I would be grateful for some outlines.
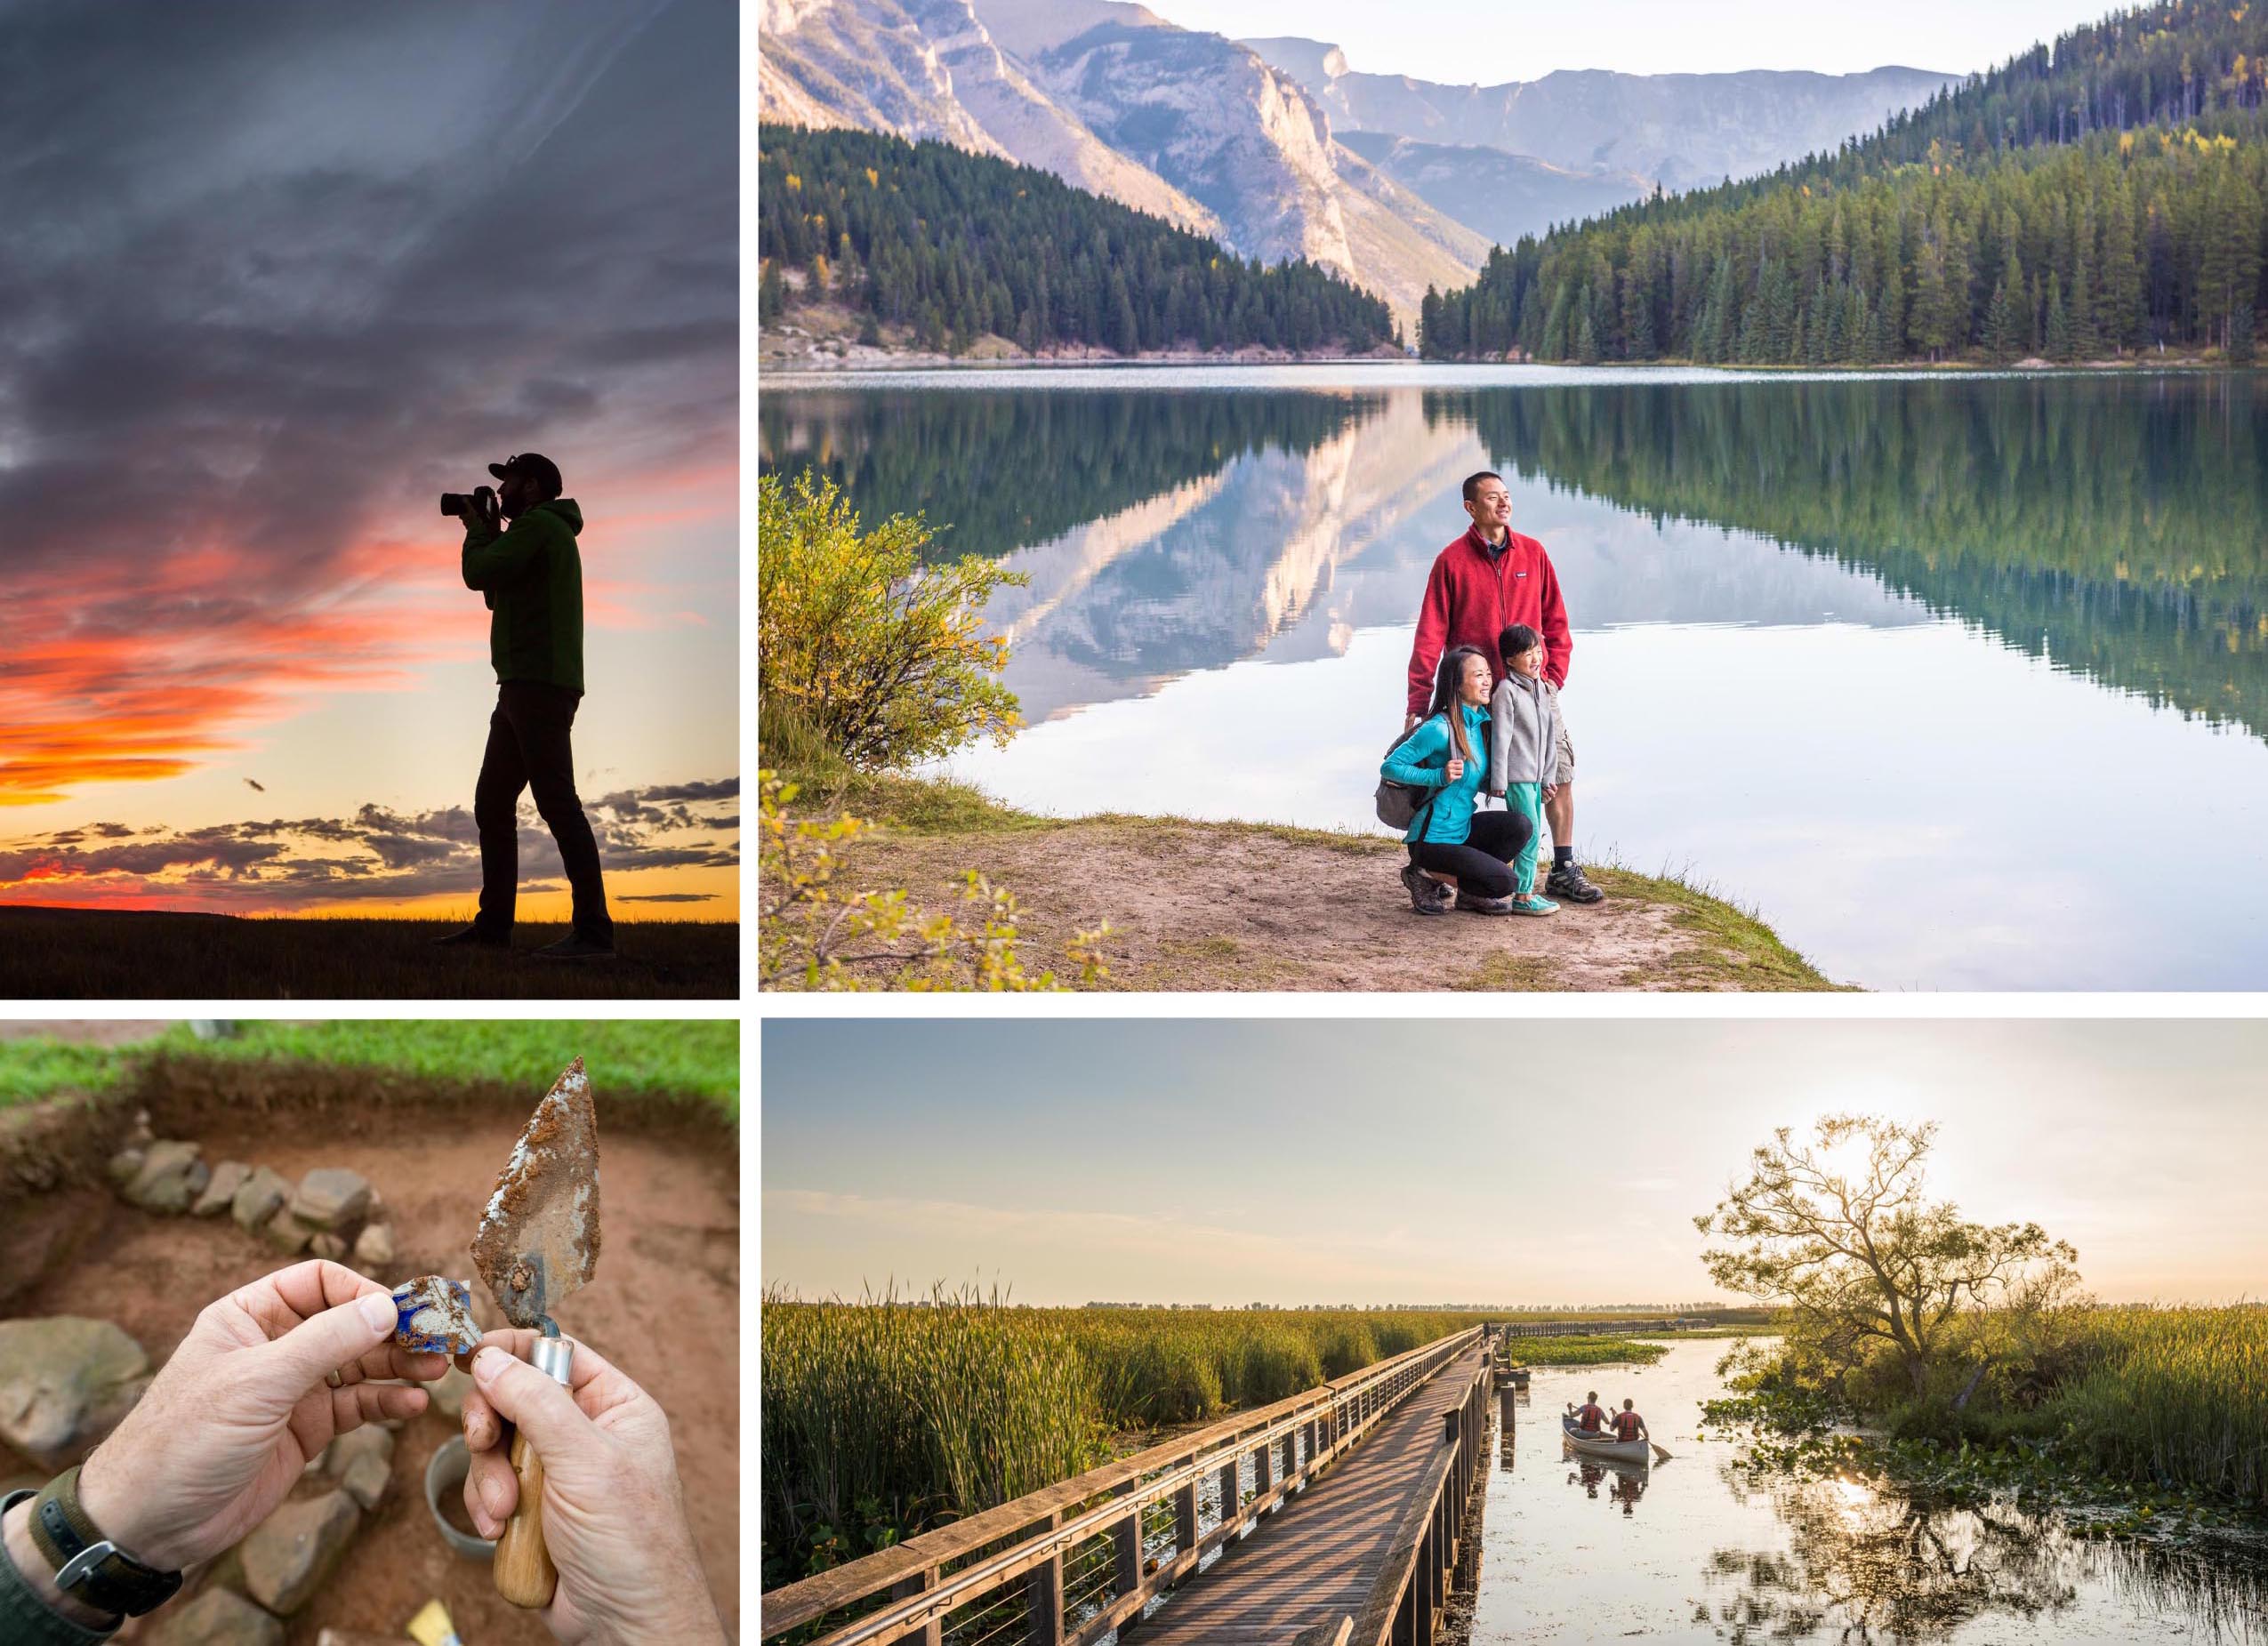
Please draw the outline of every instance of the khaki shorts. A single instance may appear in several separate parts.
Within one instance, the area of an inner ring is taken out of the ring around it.
[[[1574,775],[1574,754],[1558,690],[1555,687],[1552,690],[1556,731],[1557,781],[1561,786],[1571,784]]]

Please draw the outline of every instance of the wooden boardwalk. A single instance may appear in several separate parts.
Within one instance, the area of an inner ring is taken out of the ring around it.
[[[1488,1355],[1486,1345],[1476,1345],[1417,1389],[1370,1436],[1196,1577],[1185,1581],[1153,1617],[1126,1633],[1130,1646],[1175,1646],[1211,1642],[1216,1646],[1285,1646],[1299,1630],[1362,1613],[1397,1530],[1443,1444],[1444,1411],[1457,1408]]]

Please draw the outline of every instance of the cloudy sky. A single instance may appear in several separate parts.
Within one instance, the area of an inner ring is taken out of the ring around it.
[[[265,911],[468,908],[479,884],[469,807],[495,692],[481,597],[461,586],[456,525],[438,515],[437,494],[486,482],[485,463],[526,449],[551,455],[583,512],[587,695],[575,727],[578,784],[593,810],[620,915],[737,916],[737,14],[728,0],[414,0],[381,6],[117,0],[96,5],[0,0],[0,196],[9,207],[0,265],[0,900]],[[556,877],[559,860],[529,809],[523,874]],[[522,900],[532,917],[565,912],[559,891]]]
[[[2268,1118],[2258,1096],[2268,1024],[2208,1022],[1141,1021],[772,1021],[761,1032],[761,1275],[810,1296],[978,1280],[1028,1302],[1467,1302],[1540,1305],[1700,1301],[1710,1297],[1693,1225],[1774,1128],[1841,1110],[1940,1122],[1930,1188],[1982,1221],[2035,1220],[2077,1247],[2083,1280],[2105,1301],[2221,1302],[2256,1297],[2268,1265],[2268,1208],[2256,1186]]]
[[[1556,70],[1599,68],[1645,74],[1705,73],[1771,68],[1848,73],[1891,64],[1949,72],[1978,72],[2116,8],[2101,0],[1907,0],[1894,8],[1820,4],[1814,0],[1596,0],[1574,7],[1552,0],[1421,0],[1392,7],[1355,0],[1151,0],[1150,9],[1182,26],[1242,37],[1293,35],[1339,44],[1355,72],[1404,75],[1453,84],[1533,80]]]

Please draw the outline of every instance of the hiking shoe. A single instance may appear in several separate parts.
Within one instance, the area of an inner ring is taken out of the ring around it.
[[[509,935],[501,935],[475,924],[431,940],[431,946],[510,949],[511,943]]]
[[[1513,913],[1528,916],[1551,916],[1559,911],[1560,905],[1548,898],[1533,894],[1526,894],[1511,898]]]
[[[579,935],[571,935],[533,951],[533,959],[562,961],[609,960],[616,959],[616,951],[611,942],[600,942],[586,938]]]
[[[1548,878],[1545,889],[1553,896],[1564,901],[1584,904],[1596,903],[1604,900],[1606,895],[1587,879],[1580,863],[1572,861],[1565,864],[1554,866]]]
[[[1457,910],[1488,915],[1508,915],[1516,912],[1513,897],[1486,897],[1471,895],[1460,890],[1455,896],[1454,906]]]
[[[1401,871],[1401,879],[1411,897],[1414,912],[1422,915],[1439,915],[1446,913],[1451,898],[1451,889],[1434,880],[1414,864],[1405,864]]]

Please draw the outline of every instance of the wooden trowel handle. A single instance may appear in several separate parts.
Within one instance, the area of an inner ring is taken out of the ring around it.
[[[530,1446],[525,1433],[514,1432],[510,1457],[518,1483],[518,1502],[496,1544],[493,1562],[494,1584],[500,1596],[523,1609],[541,1609],[551,1602],[558,1578],[545,1544],[541,1510],[544,1474],[542,1460]]]

